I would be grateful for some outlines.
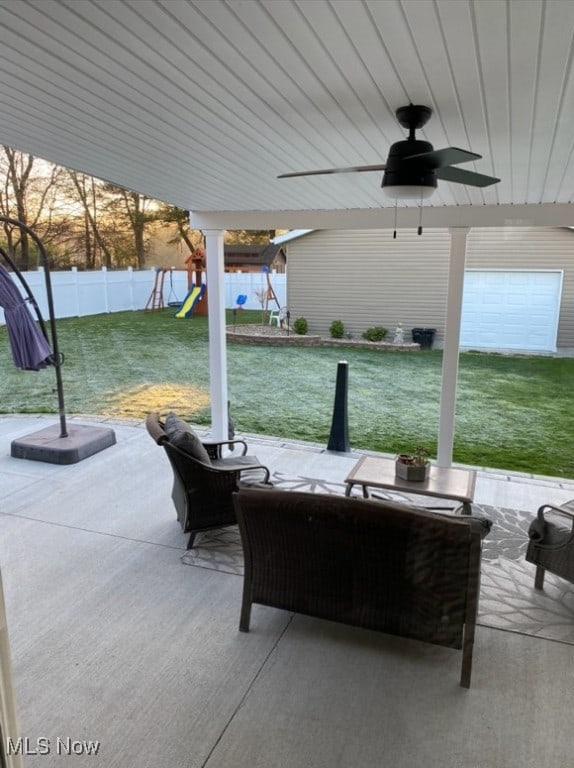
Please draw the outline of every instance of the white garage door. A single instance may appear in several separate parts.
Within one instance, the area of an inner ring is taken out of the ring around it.
[[[549,351],[556,351],[556,342],[562,284],[562,271],[539,271],[467,270],[465,274],[462,316],[461,347]]]

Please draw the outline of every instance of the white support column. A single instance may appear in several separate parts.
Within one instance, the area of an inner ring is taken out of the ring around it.
[[[211,420],[211,439],[221,441],[228,439],[228,413],[226,337],[225,307],[224,266],[224,230],[203,230],[206,240],[206,265],[208,297],[209,356],[210,364]]]
[[[470,228],[449,228],[451,239],[445,332],[443,354],[437,462],[439,466],[446,467],[452,465],[456,401],[460,335],[467,236]]]
[[[21,732],[19,728],[14,692],[12,674],[12,667],[4,598],[1,577],[0,580],[0,720],[2,728],[2,749],[7,768],[23,768],[23,762],[21,756],[22,752],[8,751],[8,738],[12,744],[17,746]]]

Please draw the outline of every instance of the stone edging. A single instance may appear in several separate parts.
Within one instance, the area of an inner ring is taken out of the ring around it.
[[[373,342],[356,339],[337,339],[327,338],[317,335],[299,335],[291,332],[288,336],[285,332],[277,333],[263,333],[255,331],[250,333],[242,333],[237,330],[231,330],[229,326],[226,331],[226,339],[235,343],[252,345],[257,344],[283,346],[289,345],[304,346],[358,347],[382,351],[392,350],[397,351],[420,351],[420,343],[406,343],[399,345],[388,342]],[[251,329],[255,326],[244,326]],[[259,330],[259,325],[254,327]]]

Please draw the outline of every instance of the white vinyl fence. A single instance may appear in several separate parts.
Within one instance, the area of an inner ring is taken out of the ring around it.
[[[74,269],[70,271],[50,272],[56,318],[92,315],[111,312],[143,310],[151,294],[156,274],[154,269],[140,271],[131,269],[115,271],[102,270],[86,272]],[[236,305],[238,296],[244,295],[248,298],[243,307],[247,309],[262,309],[256,292],[266,292],[268,287],[265,273],[225,273],[225,294],[226,308],[233,309]],[[165,305],[172,301],[183,301],[187,293],[187,273],[184,269],[165,274],[163,296]],[[48,311],[44,273],[41,269],[23,273],[37,301],[44,319],[48,320]],[[273,289],[281,306],[286,306],[286,274],[272,273],[268,276]],[[24,291],[17,277],[13,277],[24,297]],[[0,307],[0,324],[4,324],[4,313]],[[275,309],[276,305],[273,300],[268,306]]]

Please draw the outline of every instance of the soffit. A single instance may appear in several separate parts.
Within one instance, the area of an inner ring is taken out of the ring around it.
[[[201,212],[377,210],[394,206],[380,190],[380,172],[277,181],[277,174],[297,170],[384,162],[390,144],[405,137],[393,111],[410,102],[430,105],[436,114],[420,135],[438,148],[453,145],[477,151],[484,159],[464,167],[502,178],[500,185],[480,190],[443,182],[425,208],[459,208],[570,204],[574,195],[574,111],[572,66],[574,3],[550,0],[278,0],[0,0],[0,22],[4,32],[1,50],[0,142],[192,210]]]

